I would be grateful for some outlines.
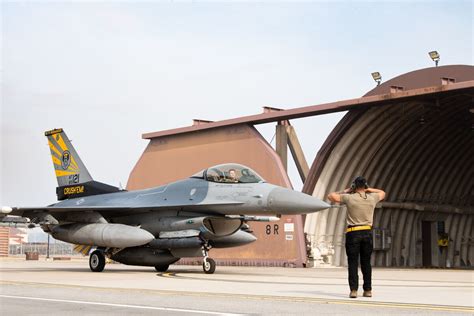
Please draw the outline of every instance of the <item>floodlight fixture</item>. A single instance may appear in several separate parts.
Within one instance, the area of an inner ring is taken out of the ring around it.
[[[371,74],[374,80],[375,81],[377,82],[377,86],[379,86],[382,80],[382,77],[380,73],[378,72],[375,72],[371,73]]]
[[[435,63],[436,67],[438,66],[438,63],[440,59],[440,56],[438,52],[436,51],[432,51],[428,53],[431,58]]]

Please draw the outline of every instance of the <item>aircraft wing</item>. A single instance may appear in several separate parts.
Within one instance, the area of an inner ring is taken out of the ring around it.
[[[42,212],[53,213],[78,212],[95,211],[100,212],[105,216],[108,212],[112,213],[135,212],[141,212],[165,210],[169,210],[198,211],[206,211],[209,207],[228,206],[233,206],[242,205],[244,202],[232,201],[206,201],[206,203],[192,205],[188,204],[178,205],[179,204],[158,206],[154,205],[146,206],[142,205],[138,206],[122,206],[118,205],[114,206],[96,206],[92,205],[82,206],[81,205],[64,207],[51,205],[44,207],[2,207],[0,214],[4,216],[9,215],[25,217],[29,217],[37,213]]]

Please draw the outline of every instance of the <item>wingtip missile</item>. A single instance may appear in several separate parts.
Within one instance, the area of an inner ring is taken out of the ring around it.
[[[6,206],[2,206],[0,210],[0,213],[3,214],[7,214],[11,213],[13,209],[10,207]]]

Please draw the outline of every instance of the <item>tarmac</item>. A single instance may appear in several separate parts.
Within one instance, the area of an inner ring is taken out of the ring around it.
[[[167,273],[158,273],[151,267],[140,267],[117,264],[108,264],[102,273],[94,273],[89,270],[87,258],[74,259],[69,261],[47,261],[42,257],[37,261],[27,261],[22,258],[0,258],[0,314],[5,315],[56,315],[60,314],[77,315],[139,314],[144,315],[344,315],[370,315],[374,314],[393,315],[474,315],[474,270],[416,269],[373,268],[373,298],[348,299],[347,272],[345,268],[305,268],[233,267],[217,267],[215,274],[204,274],[200,266],[182,266],[172,265]]]

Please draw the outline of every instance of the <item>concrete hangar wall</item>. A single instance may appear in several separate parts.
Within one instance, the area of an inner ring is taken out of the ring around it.
[[[255,169],[270,183],[292,187],[286,172],[287,144],[290,149],[304,181],[303,191],[323,199],[329,192],[348,186],[354,175],[365,175],[372,186],[384,188],[388,193],[386,201],[379,204],[375,213],[373,264],[377,266],[419,266],[474,267],[474,179],[474,66],[454,65],[417,70],[397,77],[380,85],[361,98],[286,110],[268,109],[262,114],[215,122],[196,120],[192,126],[142,135],[150,142],[131,173],[127,189],[139,189],[162,184],[185,177],[213,165],[228,162],[242,163]],[[338,266],[346,264],[344,249],[345,208],[328,210],[306,216],[285,216],[278,224],[251,223],[258,242],[234,249],[212,249],[212,255],[220,265],[303,266],[309,263],[324,263]],[[332,132],[318,153],[309,171],[290,120],[339,111],[349,111]],[[253,126],[276,121],[277,149],[273,149]]]

